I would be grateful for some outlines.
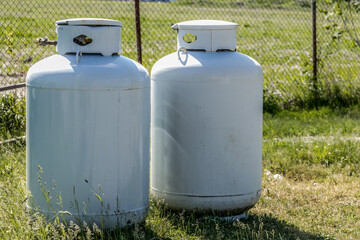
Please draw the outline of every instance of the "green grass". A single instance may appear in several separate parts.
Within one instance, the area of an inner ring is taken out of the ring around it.
[[[265,114],[263,129],[263,189],[261,199],[250,212],[250,219],[234,222],[224,222],[214,216],[198,216],[188,212],[175,212],[170,210],[163,204],[151,198],[149,215],[144,223],[133,227],[107,232],[97,228],[86,227],[81,229],[74,224],[68,227],[54,223],[46,224],[40,215],[32,215],[25,210],[26,191],[25,186],[25,144],[23,140],[0,145],[0,239],[46,239],[50,238],[79,239],[117,239],[121,236],[125,239],[302,239],[360,239],[360,210],[359,206],[360,192],[359,188],[360,180],[359,165],[360,161],[359,132],[360,105],[347,109],[334,110],[330,108],[322,108],[318,110],[282,111],[274,115]]]
[[[13,137],[19,137],[24,135],[25,129],[25,111],[26,106],[24,97],[18,97],[14,94],[8,94],[0,97],[0,141],[3,140],[9,139]]]
[[[274,172],[280,173],[285,176],[292,179],[316,179],[320,180],[325,179],[334,174],[340,173],[351,176],[355,175],[359,177],[360,151],[360,128],[359,124],[360,116],[358,106],[350,109],[334,110],[327,108],[323,108],[318,111],[308,111],[292,112],[284,111],[274,116],[269,114],[265,114],[264,131],[263,160],[268,169]]]

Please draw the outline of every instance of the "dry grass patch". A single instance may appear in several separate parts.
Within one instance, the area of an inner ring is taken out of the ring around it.
[[[337,239],[360,239],[360,178],[351,177],[343,175],[333,175],[322,182],[310,181],[295,181],[284,178],[279,175],[268,174],[264,174],[263,185],[263,194],[261,200],[252,211],[253,214],[266,214],[284,221],[288,224],[297,226],[299,229],[309,233],[323,233],[321,235],[334,237]]]

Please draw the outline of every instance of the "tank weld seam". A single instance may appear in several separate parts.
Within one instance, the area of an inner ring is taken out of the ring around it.
[[[143,89],[146,87],[135,87],[133,88],[124,88],[120,90],[132,90]],[[149,86],[149,88],[150,88],[150,87]]]
[[[150,87],[151,86],[145,87],[140,87],[128,88],[124,88],[106,89],[85,89],[67,88],[53,88],[30,85],[26,84],[26,87],[29,88],[34,88],[48,90],[67,90],[84,91],[100,92],[117,91],[127,91],[132,90],[149,89]]]
[[[68,212],[72,214],[69,216],[115,216],[123,214],[130,214],[139,211],[146,211],[150,208],[148,207],[143,207],[141,208],[134,209],[132,210],[124,211],[120,211],[116,213],[106,214],[80,214],[80,215],[76,213],[77,214],[74,214],[69,211]],[[49,214],[60,215],[61,213],[52,212],[44,211],[40,211],[42,210],[38,211],[43,214]],[[63,215],[68,215],[64,213]]]
[[[226,197],[235,197],[249,195],[256,193],[256,194],[260,194],[261,192],[261,190],[258,190],[254,192],[248,193],[238,194],[220,195],[203,195],[187,194],[183,194],[168,192],[160,191],[153,188],[151,189],[157,192],[166,195],[181,196],[190,197],[205,198],[209,198]]]
[[[232,79],[228,80],[221,79],[218,79],[214,80],[207,80],[196,82],[198,84],[215,83],[227,83],[233,81]],[[169,81],[163,80],[159,80],[151,79],[151,81],[158,82],[172,83],[174,82],[178,83],[179,82],[183,83],[194,84],[194,81],[174,80]],[[243,81],[243,78],[241,83],[247,82],[251,83],[255,83],[254,81],[245,79]]]

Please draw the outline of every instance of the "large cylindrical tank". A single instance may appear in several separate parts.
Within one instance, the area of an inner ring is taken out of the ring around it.
[[[31,209],[38,210],[51,220],[55,217],[82,224],[84,221],[91,225],[95,223],[99,226],[106,228],[121,227],[144,220],[147,214],[149,203],[149,145],[150,111],[150,80],[147,70],[136,62],[118,54],[121,46],[121,35],[122,23],[114,20],[98,19],[70,19],[57,22],[58,43],[57,48],[59,55],[52,56],[38,62],[31,67],[27,75],[27,188],[31,191],[32,197],[28,204]]]
[[[151,193],[165,201],[169,208],[191,210],[211,210],[224,215],[235,215],[244,213],[259,200],[261,191],[262,167],[262,94],[263,84],[261,67],[255,60],[243,54],[236,52],[236,24],[223,21],[199,20],[179,23],[172,27],[178,31],[178,51],[162,58],[154,66],[151,73],[151,175]]]

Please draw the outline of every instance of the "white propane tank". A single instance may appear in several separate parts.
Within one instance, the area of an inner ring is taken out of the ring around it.
[[[165,202],[170,208],[203,211],[210,210],[224,216],[243,214],[259,200],[261,192],[262,166],[262,93],[263,85],[262,70],[259,64],[253,59],[236,51],[236,30],[237,24],[223,21],[205,20],[181,22],[172,27],[178,31],[178,51],[162,58],[154,65],[151,75],[151,178],[151,192]],[[192,41],[185,41],[187,37],[192,37]]]
[[[38,62],[30,68],[26,78],[27,92],[27,188],[31,191],[32,199],[27,203],[31,209],[40,211],[51,221],[58,215],[60,220],[71,221],[81,224],[85,221],[91,227],[95,222],[99,227],[108,228],[120,227],[143,221],[147,214],[149,203],[149,138],[150,116],[150,80],[147,70],[138,63],[123,56],[119,55],[122,23],[118,21],[103,19],[70,19],[56,22],[58,37],[57,50],[59,54],[47,58]]]

